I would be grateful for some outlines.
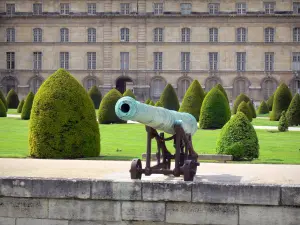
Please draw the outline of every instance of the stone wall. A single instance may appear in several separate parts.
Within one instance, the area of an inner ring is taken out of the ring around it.
[[[177,181],[173,182],[138,181],[134,182],[124,181],[49,179],[9,178],[0,178],[0,225],[7,225],[121,225],[126,224],[141,225],[194,224],[235,224],[244,225],[275,224],[279,225],[300,224],[300,186],[239,184],[200,183]]]

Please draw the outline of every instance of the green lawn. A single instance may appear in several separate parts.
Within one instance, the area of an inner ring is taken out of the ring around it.
[[[262,126],[278,126],[279,121],[270,121],[268,117],[264,118],[254,118],[251,123],[253,124],[251,125]]]
[[[20,113],[17,113],[17,109],[8,109],[7,114],[19,114],[20,116]]]
[[[119,125],[100,125],[101,137],[101,155],[100,159],[131,160],[132,158],[139,157],[146,151],[146,134],[144,126],[140,124],[123,124]],[[300,164],[300,132],[286,132],[282,133],[273,131],[257,130],[257,134],[260,142],[260,159],[255,160],[251,163],[275,163]],[[16,118],[0,118],[0,157],[28,157],[28,121],[21,120]],[[216,140],[221,130],[198,130],[196,134],[193,137],[193,142],[195,150],[199,153],[215,153],[215,148]],[[168,147],[172,150],[172,143],[168,143]],[[154,150],[156,145],[152,145]]]

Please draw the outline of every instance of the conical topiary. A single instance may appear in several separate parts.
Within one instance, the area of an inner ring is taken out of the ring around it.
[[[96,109],[98,109],[100,105],[100,103],[102,99],[102,95],[99,89],[95,86],[93,86],[88,92],[89,97],[90,97],[93,102],[95,110]]]
[[[269,113],[269,108],[266,102],[264,101],[263,100],[258,108],[257,113],[260,114],[265,114]]]
[[[293,98],[290,104],[287,112],[286,115],[289,125],[290,126],[296,126],[300,125],[300,96],[297,92]]]
[[[252,118],[256,118],[256,112],[253,104],[252,101],[248,101],[250,102],[247,102],[247,104],[249,108],[252,115]]]
[[[225,90],[221,84],[217,84],[216,87],[223,93],[229,103],[229,100],[227,94]]]
[[[130,89],[128,89],[123,93],[123,97],[128,96],[134,98],[132,99],[136,99],[136,97]]]
[[[160,98],[160,101],[166,109],[178,111],[180,106],[179,103],[178,98],[176,94],[174,89],[171,84],[167,84],[167,85],[164,89]]]
[[[7,108],[8,109],[6,100],[1,90],[0,91],[0,99],[4,105],[6,109],[7,112]]]
[[[6,100],[7,104],[7,106],[8,108],[17,109],[19,103],[19,99],[17,93],[13,90],[15,89],[12,89],[8,92]]]
[[[272,111],[273,102],[274,98],[274,92],[268,99],[266,103],[267,103],[269,110],[270,111]]]
[[[151,100],[149,97],[145,102],[145,104],[149,104]]]
[[[159,101],[158,100],[155,104],[156,107],[163,107],[162,103]]]
[[[21,115],[21,119],[24,120],[29,120],[30,118],[31,111],[34,98],[34,94],[30,91],[26,98],[25,102],[22,108]]]
[[[239,106],[242,101],[246,102],[246,103],[250,101],[249,97],[243,93],[238,96],[237,97],[234,102],[233,108],[232,109],[232,113],[235,114],[236,114],[238,106]]]
[[[278,121],[280,118],[282,111],[286,111],[287,110],[292,99],[292,96],[290,91],[288,87],[285,83],[281,83],[279,87],[276,89],[273,102],[272,111],[270,115],[270,120],[273,121]]]
[[[285,111],[282,111],[278,126],[278,131],[283,132],[288,131],[288,120],[287,120]]]
[[[22,99],[19,104],[17,109],[17,113],[21,113],[22,111],[23,106],[25,102],[25,101],[26,100]]]
[[[98,113],[98,122],[101,124],[121,123],[126,123],[126,121],[124,121],[118,118],[115,112],[115,105],[117,101],[121,98],[122,98],[122,94],[117,90],[115,89],[111,89],[104,97],[101,102]]]
[[[200,111],[204,97],[204,92],[198,80],[194,80],[187,90],[184,96],[182,103],[180,107],[179,112],[184,112],[189,113],[194,116],[197,121],[199,121]]]
[[[2,99],[0,99],[0,117],[6,117],[7,116],[6,109],[6,108],[3,102],[2,103]]]
[[[53,74],[42,84],[34,98],[29,125],[29,147],[31,156],[39,158],[71,158],[94,157],[99,156],[100,150],[100,140],[99,127],[96,120],[95,110],[92,102],[83,86],[67,71],[63,69],[59,69]],[[63,89],[61,84],[64,84]]]
[[[155,106],[155,103],[151,100],[149,103],[150,104],[148,105]]]
[[[251,123],[253,116],[252,118],[252,114],[248,104],[246,102],[242,101],[239,106],[237,112],[241,112],[245,114]]]
[[[247,118],[244,113],[239,112],[232,118],[231,118],[222,129],[217,141],[217,145],[216,152],[219,154],[226,154],[233,155],[234,160],[244,159],[251,160],[259,157],[259,145],[257,136],[255,130],[250,122]]]
[[[215,87],[215,88],[211,89],[206,96],[202,104],[199,122],[199,127],[203,129],[218,129],[223,127],[230,118],[231,117],[230,108],[229,104],[224,95],[219,89]]]

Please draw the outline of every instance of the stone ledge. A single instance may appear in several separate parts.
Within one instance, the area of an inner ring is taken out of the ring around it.
[[[300,185],[292,185],[286,186],[288,185],[282,185],[281,190],[281,204],[284,205],[296,206],[300,206]]]

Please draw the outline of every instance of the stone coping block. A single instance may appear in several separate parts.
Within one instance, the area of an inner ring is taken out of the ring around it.
[[[292,185],[286,186],[288,185],[282,185],[281,190],[281,201],[282,205],[299,206],[300,206],[300,185]]]

